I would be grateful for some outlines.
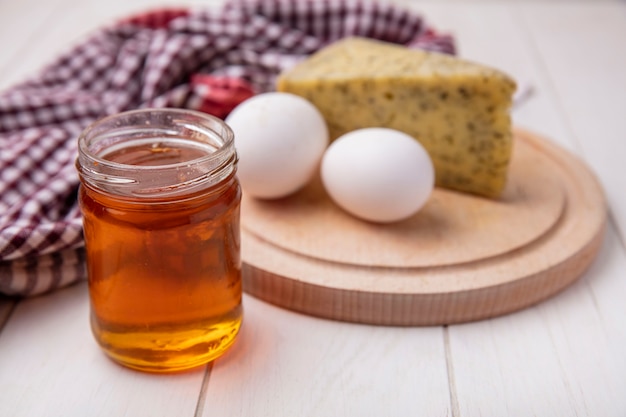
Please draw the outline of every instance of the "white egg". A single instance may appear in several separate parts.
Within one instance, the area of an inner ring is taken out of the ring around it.
[[[257,95],[243,102],[234,109],[225,120],[234,132],[236,149],[239,157],[238,176],[244,192],[254,197],[271,199],[283,197],[296,191],[305,185],[315,173],[329,140],[327,126],[321,114],[315,106],[304,98],[288,93],[271,92]]]
[[[334,141],[327,149],[322,159],[321,170],[322,181],[327,192],[333,201],[346,211],[364,220],[384,223],[398,221],[409,217],[419,211],[429,198],[434,186],[434,170],[432,162],[427,152],[419,142],[412,137],[399,131],[385,128],[366,128],[347,133]]]

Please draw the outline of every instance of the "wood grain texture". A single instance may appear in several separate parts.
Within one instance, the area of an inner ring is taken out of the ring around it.
[[[292,247],[281,243],[285,206],[299,207],[298,202],[258,203],[245,200],[242,206],[242,238],[244,269],[244,288],[250,294],[281,306],[317,316],[340,320],[387,325],[430,325],[463,322],[505,314],[533,304],[559,291],[571,283],[589,266],[600,246],[605,228],[606,210],[603,193],[594,176],[582,162],[564,150],[533,134],[518,130],[508,189],[498,202],[439,190],[433,197],[436,210],[426,208],[403,225],[410,233],[400,228],[375,226],[368,239],[359,233],[357,223],[329,203],[319,204],[326,213],[313,226],[320,231],[309,245]],[[436,211],[443,222],[459,208],[466,207],[464,221],[455,221],[458,229],[440,226],[438,233],[428,232],[423,240],[413,244],[406,236],[417,235],[429,220],[420,221],[419,217]],[[315,187],[291,198],[304,201],[303,219],[287,222],[294,230],[313,216],[315,201],[328,198]],[[396,252],[401,244],[409,245],[404,256],[382,266],[375,258],[374,252]],[[409,257],[405,267],[398,263],[412,252],[425,251],[428,255],[417,261]],[[503,205],[505,215],[485,215],[493,206]],[[457,229],[466,237],[462,244],[455,244]],[[376,247],[372,253],[364,251],[363,241]],[[333,250],[326,253],[324,245],[332,241]],[[467,230],[473,228],[477,238],[473,240]],[[542,207],[546,207],[550,217],[547,222]],[[527,204],[536,205],[537,210],[527,210]],[[525,235],[524,239],[508,238],[519,234]],[[267,221],[258,228],[259,217]],[[335,216],[327,214],[332,210],[339,211]],[[438,256],[438,262],[427,261]],[[299,232],[301,241],[307,236]],[[514,211],[520,206],[520,216]],[[444,264],[448,252],[450,261]],[[493,231],[482,235],[484,229]],[[327,239],[318,238],[326,233]],[[311,249],[318,242],[319,248]],[[369,266],[368,259],[375,259]]]

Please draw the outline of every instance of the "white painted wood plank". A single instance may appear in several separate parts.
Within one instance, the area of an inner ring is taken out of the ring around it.
[[[79,416],[110,416],[149,417],[194,416],[204,374],[203,368],[197,371],[172,375],[153,375],[127,370],[107,359],[97,346],[90,333],[88,300],[86,284],[82,283],[52,294],[22,301],[12,314],[10,319],[0,334],[0,415],[17,417],[34,416],[64,417]]]
[[[203,416],[253,416],[258,417],[305,416],[443,416],[451,414],[450,408],[445,355],[441,328],[397,328],[347,324],[314,318],[283,310],[250,297],[246,297],[244,326],[239,341],[226,356],[217,360],[212,371],[206,397]]]
[[[573,4],[567,7],[560,5],[526,5],[518,8],[552,85],[569,131],[576,140],[579,153],[594,169],[604,185],[618,237],[611,233],[600,258],[584,279],[598,319],[594,320],[579,307],[549,315],[551,319],[560,319],[558,324],[551,326],[555,335],[555,343],[573,386],[584,392],[585,403],[590,415],[626,415],[626,402],[623,397],[626,387],[626,329],[623,318],[626,314],[626,282],[623,278],[626,271],[624,259],[624,238],[626,230],[626,198],[623,192],[624,160],[626,153],[624,138],[626,103],[626,51],[621,43],[626,36],[626,3],[598,5]],[[591,370],[603,375],[598,384],[588,383]],[[586,361],[578,361],[579,357],[592,357],[598,362],[585,367]],[[588,323],[589,332],[582,332],[573,324]]]
[[[187,0],[166,4],[156,3],[152,0],[83,0],[79,2],[73,2],[69,0],[55,0],[51,2],[36,0],[12,2],[11,16],[3,16],[0,20],[7,23],[8,29],[0,27],[0,44],[9,46],[10,53],[0,59],[0,89],[7,88],[16,83],[37,73],[60,53],[69,49],[102,27],[113,23],[118,19],[127,17],[134,14],[165,7],[193,7],[216,8],[223,4],[223,0]]]
[[[625,331],[617,324],[626,313],[623,303],[625,284],[618,278],[624,274],[623,249],[614,238],[609,238],[599,260],[583,279],[562,294],[535,307],[516,314],[488,321],[449,327],[449,339],[454,381],[455,402],[461,416],[551,416],[555,415],[604,416],[620,416],[626,414],[626,406],[620,396],[626,389],[626,371],[622,352],[626,350]],[[519,79],[529,79],[536,87],[536,95],[513,113],[514,120],[520,125],[547,135],[563,146],[574,151],[580,150],[575,140],[575,130],[568,125],[570,115],[560,103],[562,91],[553,85],[551,68],[544,67],[543,54],[532,46],[532,37],[525,30],[537,30],[531,25],[529,29],[519,20],[519,5],[476,4],[450,7],[430,4],[425,8],[427,16],[453,28],[459,42],[461,55],[502,68]],[[552,26],[558,26],[555,20],[568,5],[559,5],[559,10],[550,15],[541,5],[533,5],[545,21],[552,21]],[[565,65],[557,71],[571,71],[571,59],[560,61],[554,49],[552,59]],[[546,43],[549,33],[543,33],[539,41]],[[588,25],[588,31],[598,30],[598,26]],[[606,315],[618,315],[608,321]],[[573,32],[568,40],[577,39]],[[602,290],[595,290],[600,281]]]
[[[623,319],[626,315],[626,307],[623,302],[626,297],[626,282],[623,278],[626,270],[626,256],[612,229],[606,238],[604,249],[595,263],[578,285],[574,286],[569,292],[549,303],[540,305],[541,313],[550,330],[554,347],[578,409],[587,411],[579,415],[600,416],[622,416],[626,415],[626,347],[626,327]],[[592,297],[580,297],[576,292],[590,293]],[[582,299],[592,305],[579,305]]]
[[[576,415],[576,409],[570,401],[570,396],[558,362],[558,355],[554,352],[550,343],[550,334],[542,323],[542,319],[537,310],[531,308],[512,315],[486,321],[450,327],[450,341],[457,399],[461,416],[562,416]]]
[[[626,286],[623,282],[623,272],[626,268],[626,259],[613,234],[609,234],[604,250],[598,260],[583,278],[561,294],[537,306],[515,314],[483,322],[450,327],[450,339],[456,388],[459,394],[460,416],[549,416],[562,415],[619,417],[626,414],[626,360],[623,353],[626,349],[626,329],[603,317],[612,310],[589,295],[589,283],[600,281],[604,291],[611,291],[613,303],[617,303],[626,296]],[[626,312],[622,302],[622,317]]]
[[[0,90],[9,85],[12,81],[7,74],[11,72],[12,67],[19,64],[20,54],[21,50],[28,50],[33,38],[35,28],[43,27],[53,12],[64,0],[51,0],[43,2],[38,0],[24,0],[20,1],[4,1],[0,2],[0,43]]]
[[[626,185],[624,164],[626,157],[626,49],[623,44],[626,37],[626,2],[610,4],[584,4],[574,3],[570,5],[530,4],[520,8],[523,19],[532,34],[532,40],[550,75],[550,81],[559,98],[558,104],[567,116],[567,122],[580,145],[579,149],[585,159],[595,170],[605,187],[614,217],[619,228],[622,241],[626,235],[626,195],[623,190]]]

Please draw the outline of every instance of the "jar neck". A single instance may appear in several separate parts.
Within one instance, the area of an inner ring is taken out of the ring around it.
[[[153,212],[178,212],[196,207],[206,207],[210,205],[220,204],[225,209],[234,203],[238,203],[241,198],[241,189],[234,172],[221,182],[209,187],[200,188],[183,193],[162,193],[149,196],[130,196],[118,193],[113,194],[106,190],[93,188],[91,184],[82,182],[79,191],[81,206],[86,201],[92,201],[98,205],[124,211],[144,211],[149,210]]]
[[[237,160],[232,131],[222,120],[199,112],[175,109],[147,109],[123,113],[105,118],[88,127],[79,138],[79,152],[76,165],[82,182],[94,190],[100,190],[110,194],[133,198],[165,198],[193,194],[201,190],[214,187],[232,177],[236,170]]]

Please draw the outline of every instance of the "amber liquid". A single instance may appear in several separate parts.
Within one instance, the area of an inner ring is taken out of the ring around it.
[[[184,198],[144,199],[121,198],[82,185],[79,197],[83,214],[88,266],[92,330],[97,341],[109,356],[125,366],[146,371],[165,372],[189,369],[211,361],[221,355],[234,341],[242,320],[239,220],[240,187],[232,175],[217,186]],[[140,146],[106,155],[106,159],[136,165],[157,165],[194,159],[200,150],[180,147]]]

